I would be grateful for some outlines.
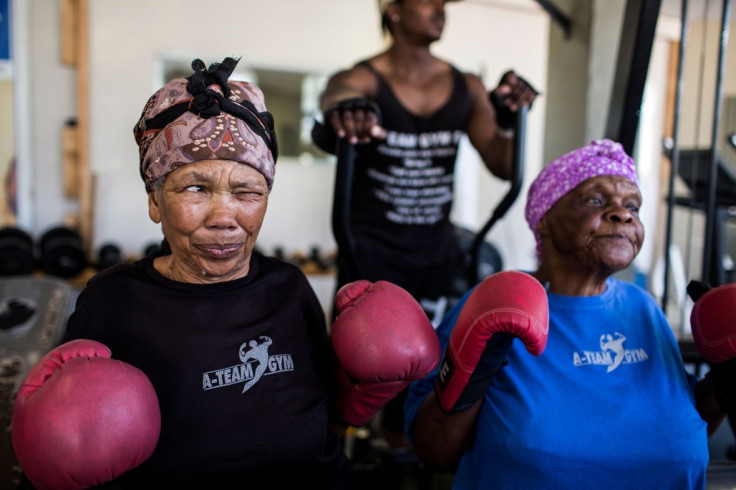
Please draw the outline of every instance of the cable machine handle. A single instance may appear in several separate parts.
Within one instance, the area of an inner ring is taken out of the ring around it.
[[[354,169],[355,148],[347,138],[338,138],[335,152],[337,159],[333,199],[332,220],[332,231],[338,247],[338,254],[342,255],[348,269],[349,277],[353,280],[360,279],[355,243],[350,230],[349,221],[350,207],[352,196]]]

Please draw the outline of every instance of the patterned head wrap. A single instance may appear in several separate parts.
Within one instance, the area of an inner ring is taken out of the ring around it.
[[[239,60],[226,58],[222,63],[213,63],[208,70],[199,58],[192,62],[193,74],[188,77],[170,81],[149,98],[134,129],[134,137],[139,147],[140,161],[140,173],[147,191],[151,191],[153,182],[180,167],[201,160],[220,159],[234,161],[250,165],[264,175],[270,190],[273,183],[278,148],[271,114],[266,109],[263,94],[255,84],[237,81],[227,81]]]
[[[625,153],[621,144],[605,139],[591,142],[588,146],[577,149],[562,156],[551,163],[543,169],[531,185],[528,192],[525,214],[526,219],[535,236],[537,259],[541,264],[541,237],[537,229],[538,223],[547,212],[556,202],[582,182],[594,177],[604,175],[615,175],[625,177],[638,186],[635,161]]]

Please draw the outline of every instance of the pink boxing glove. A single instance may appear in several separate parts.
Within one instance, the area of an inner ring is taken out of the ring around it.
[[[541,355],[546,345],[548,334],[548,307],[546,291],[535,278],[525,273],[514,271],[504,271],[489,276],[475,288],[465,302],[453,327],[445,354],[440,366],[435,391],[440,407],[447,413],[455,413],[471,407],[480,399],[504,363],[506,355],[514,337],[520,338],[525,344],[528,351],[534,355]]]
[[[710,371],[705,375],[713,384],[716,402],[725,413],[736,413],[736,321],[733,316],[736,311],[736,284],[727,284],[713,288],[706,284],[698,281],[691,281],[687,288],[688,293],[695,302],[690,317],[693,338],[698,351],[710,364]]]
[[[75,340],[61,345],[46,354],[29,372],[20,387],[13,408],[11,432],[14,449],[22,469],[32,484],[39,489],[79,489],[101,484],[114,479],[151,457],[160,433],[160,412],[156,394],[147,376],[136,367],[110,358],[110,350],[103,344],[90,340]]]
[[[389,282],[360,280],[345,285],[338,292],[336,298],[337,317],[333,323],[331,337],[334,349],[339,362],[340,393],[338,399],[338,415],[346,422],[354,426],[364,425],[387,403],[402,391],[411,381],[423,378],[436,366],[440,356],[440,344],[432,325],[417,301],[405,290]]]
[[[693,339],[700,354],[707,360],[713,362],[721,362],[736,357],[736,320],[733,315],[736,311],[736,284],[727,284],[713,288],[697,281],[691,281],[688,287],[688,293],[695,302],[690,316]]]

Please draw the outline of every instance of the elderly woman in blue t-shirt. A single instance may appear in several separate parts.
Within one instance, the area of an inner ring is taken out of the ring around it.
[[[453,488],[697,488],[703,488],[709,458],[707,440],[723,418],[708,382],[698,382],[685,371],[675,337],[662,311],[647,292],[634,285],[612,277],[629,266],[640,250],[645,234],[638,212],[642,203],[634,162],[617,142],[601,140],[567,154],[547,166],[530,186],[525,216],[536,238],[539,268],[531,275],[547,287],[549,329],[543,354],[535,357],[526,352],[521,342],[489,342],[467,387],[476,386],[474,379],[487,379],[482,388],[458,410],[447,410],[443,393],[433,375],[412,385],[407,404],[407,429],[421,458],[428,464],[450,466],[458,464]],[[437,331],[444,348],[470,293],[448,316]],[[472,389],[466,388],[460,396],[467,398]],[[486,362],[495,356],[499,362]]]

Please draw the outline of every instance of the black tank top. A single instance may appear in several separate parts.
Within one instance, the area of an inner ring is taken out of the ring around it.
[[[376,75],[379,83],[376,101],[382,111],[382,125],[388,131],[386,140],[377,144],[358,147],[355,165],[355,179],[351,211],[352,231],[363,254],[372,252],[365,247],[377,247],[401,262],[419,267],[441,263],[457,252],[452,224],[449,219],[453,198],[454,170],[459,142],[464,134],[471,109],[472,101],[462,73],[452,66],[453,89],[449,100],[430,116],[419,116],[408,111],[397,98],[385,79],[366,60],[357,64],[366,67]]]

